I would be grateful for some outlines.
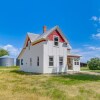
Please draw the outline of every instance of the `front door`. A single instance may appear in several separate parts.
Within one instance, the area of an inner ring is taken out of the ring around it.
[[[73,70],[73,59],[71,58],[67,58],[67,60],[68,70]]]

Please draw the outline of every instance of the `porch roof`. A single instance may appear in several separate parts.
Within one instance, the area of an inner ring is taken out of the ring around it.
[[[67,58],[71,57],[78,58],[83,57],[80,55],[73,54],[69,54],[68,53]]]

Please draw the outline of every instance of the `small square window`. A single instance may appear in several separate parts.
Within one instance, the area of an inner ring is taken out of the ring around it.
[[[77,64],[77,62],[73,62],[75,63],[76,66]]]
[[[77,65],[79,65],[79,62],[77,62]]]

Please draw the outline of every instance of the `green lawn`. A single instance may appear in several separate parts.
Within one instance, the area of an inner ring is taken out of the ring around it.
[[[100,76],[84,74],[64,75],[36,75],[36,74],[20,72],[18,67],[13,67],[15,68],[9,67],[11,68],[0,68],[0,100],[100,100]]]
[[[81,71],[87,71],[100,73],[100,70],[91,70],[87,67],[81,67]]]

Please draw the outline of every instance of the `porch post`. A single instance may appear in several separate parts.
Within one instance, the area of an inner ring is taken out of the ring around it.
[[[72,58],[73,64],[73,72],[74,70],[74,58]]]

